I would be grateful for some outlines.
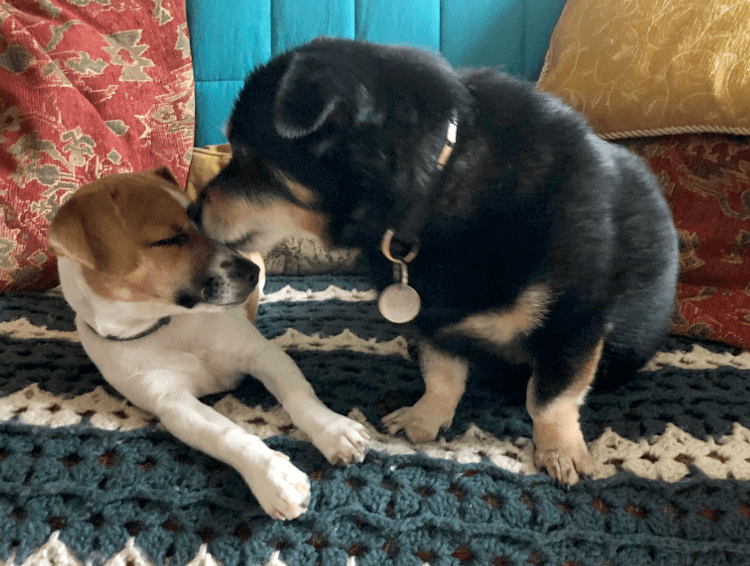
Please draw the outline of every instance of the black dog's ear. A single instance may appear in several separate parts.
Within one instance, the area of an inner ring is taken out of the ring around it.
[[[331,63],[314,54],[303,54],[297,53],[292,58],[287,69],[280,82],[274,105],[274,124],[277,131],[283,138],[293,139],[305,136],[319,129],[332,115],[348,96]]]

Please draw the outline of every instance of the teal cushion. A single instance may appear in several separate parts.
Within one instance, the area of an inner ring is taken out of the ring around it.
[[[320,35],[354,38],[384,43],[409,44],[440,52],[454,65],[497,65],[508,72],[532,79],[538,78],[552,31],[566,0],[257,0],[239,3],[234,0],[187,0],[187,11],[193,56],[196,88],[196,146],[226,142],[223,130],[238,92],[248,73],[271,57]]]

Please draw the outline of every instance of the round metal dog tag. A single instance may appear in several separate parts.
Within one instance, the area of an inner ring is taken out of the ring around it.
[[[385,288],[379,297],[378,306],[380,313],[389,321],[400,324],[408,322],[414,319],[419,313],[421,306],[421,300],[419,295],[411,286],[401,283],[395,283]]]

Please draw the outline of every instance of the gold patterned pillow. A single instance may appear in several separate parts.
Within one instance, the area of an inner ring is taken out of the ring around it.
[[[693,132],[718,132],[750,135],[750,0],[568,0],[551,40],[538,88],[558,96],[586,115],[596,132],[608,139]]]

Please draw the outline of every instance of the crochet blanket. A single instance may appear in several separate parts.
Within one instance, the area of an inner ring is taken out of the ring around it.
[[[287,455],[313,479],[311,508],[297,520],[281,522],[265,517],[237,472],[174,440],[152,417],[126,402],[103,381],[80,347],[71,312],[59,294],[9,294],[0,297],[0,565],[216,565],[462,565],[466,564],[591,566],[676,565],[747,565],[750,559],[750,352],[673,338],[633,381],[616,392],[592,393],[582,412],[582,426],[596,464],[594,477],[565,490],[532,467],[531,423],[518,391],[493,368],[475,368],[451,430],[440,440],[419,447],[384,433],[380,418],[395,408],[417,400],[424,388],[407,340],[378,314],[373,289],[358,275],[269,276],[257,323],[262,332],[289,351],[327,405],[366,424],[374,440],[363,464],[342,468],[330,466],[257,382],[249,378],[239,389],[203,400]]]

